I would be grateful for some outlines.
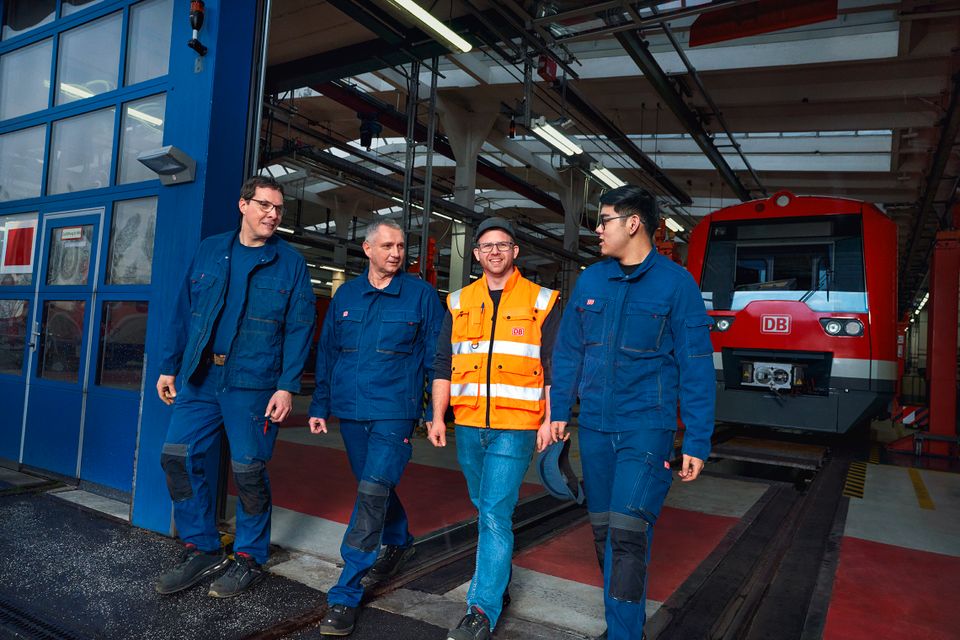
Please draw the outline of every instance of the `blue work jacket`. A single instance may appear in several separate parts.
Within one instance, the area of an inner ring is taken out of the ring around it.
[[[398,273],[383,290],[370,285],[366,269],[360,276],[340,286],[330,303],[323,325],[317,351],[316,386],[309,412],[310,417],[327,418],[332,415],[351,420],[402,419],[432,419],[432,406],[425,402],[424,389],[430,389],[434,376],[433,363],[443,312],[436,290],[418,278],[404,272]]]
[[[607,259],[582,271],[563,315],[553,354],[553,378],[550,396],[552,421],[569,421],[575,400],[580,397],[579,425],[587,428],[608,432],[642,429],[677,429],[677,402],[685,429],[683,453],[705,460],[710,452],[710,438],[714,427],[715,377],[712,346],[709,334],[711,324],[695,281],[684,268],[653,250],[631,275],[624,275],[617,260]]]
[[[225,363],[226,384],[233,387],[256,389],[277,389],[297,393],[300,389],[300,379],[315,326],[316,306],[309,275],[303,257],[285,241],[273,236],[267,240],[260,260],[248,276],[245,306],[238,329]],[[168,320],[168,330],[162,352],[161,375],[182,375],[187,380],[199,366],[224,302],[227,284],[229,280],[231,247],[238,232],[233,231],[204,238],[195,255],[177,299],[173,315]]]

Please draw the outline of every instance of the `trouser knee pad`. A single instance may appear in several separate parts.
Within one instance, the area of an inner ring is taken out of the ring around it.
[[[638,603],[643,601],[647,569],[647,548],[648,544],[647,533],[648,523],[641,518],[611,512],[610,517],[609,534],[612,556],[609,586],[609,595],[618,600]]]
[[[270,495],[266,473],[266,464],[262,461],[256,460],[251,463],[240,463],[233,460],[232,467],[240,502],[245,513],[249,515],[256,515],[265,513],[270,507]]]
[[[163,446],[160,461],[165,472],[168,491],[172,501],[177,502],[187,500],[193,496],[193,491],[188,470],[188,445],[184,444],[165,443]]]
[[[391,487],[367,480],[361,480],[358,490],[356,516],[345,539],[346,544],[363,552],[372,552],[378,548],[383,528]]]

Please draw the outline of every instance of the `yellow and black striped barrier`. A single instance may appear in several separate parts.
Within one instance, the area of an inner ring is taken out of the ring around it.
[[[867,470],[867,463],[863,462],[852,462],[849,466],[842,494],[846,497],[862,499],[864,494]]]

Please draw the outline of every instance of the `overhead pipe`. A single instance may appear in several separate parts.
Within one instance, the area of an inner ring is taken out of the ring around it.
[[[667,76],[650,51],[648,43],[643,40],[633,31],[617,33],[615,36],[627,53],[634,61],[650,83],[674,114],[735,194],[742,202],[752,199],[750,192],[743,184],[720,152],[696,115],[681,98]]]

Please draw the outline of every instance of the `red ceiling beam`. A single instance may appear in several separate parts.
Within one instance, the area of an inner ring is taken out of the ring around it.
[[[699,15],[691,26],[690,33],[690,46],[694,47],[747,37],[835,19],[838,14],[838,0],[811,0],[800,2],[793,0],[759,0],[755,2],[734,6]]]

